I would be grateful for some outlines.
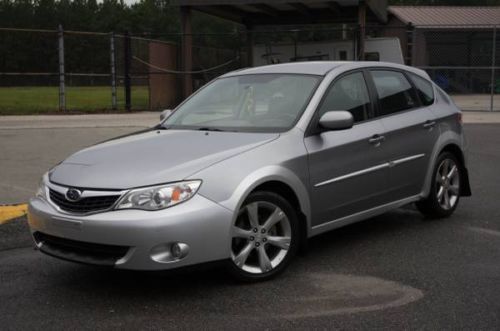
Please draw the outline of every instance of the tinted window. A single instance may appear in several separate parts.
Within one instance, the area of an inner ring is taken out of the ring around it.
[[[379,113],[380,116],[391,114],[400,111],[412,108],[417,106],[415,92],[410,83],[402,73],[394,71],[385,71],[373,70],[371,72],[379,98],[379,102],[380,106]]]
[[[365,81],[362,73],[354,73],[345,76],[336,81],[327,93],[327,94],[319,110],[320,116],[328,111],[343,110],[351,112],[355,122],[363,121],[368,118],[368,110],[370,106],[370,101]]]
[[[423,78],[413,74],[410,74],[410,77],[414,84],[416,88],[421,101],[422,101],[423,105],[427,106],[433,104],[434,102],[434,93],[432,84],[430,82]]]

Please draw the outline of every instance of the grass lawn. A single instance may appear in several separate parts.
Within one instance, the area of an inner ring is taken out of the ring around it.
[[[0,87],[0,115],[25,115],[34,114],[59,113],[58,92],[58,87]],[[96,112],[111,111],[111,88],[107,86],[95,86],[91,87],[66,87],[66,107],[69,112]],[[147,110],[149,105],[149,91],[147,86],[136,86],[132,88],[132,108],[136,110]],[[124,110],[124,106],[125,100],[123,87],[117,88],[117,98],[118,110]]]

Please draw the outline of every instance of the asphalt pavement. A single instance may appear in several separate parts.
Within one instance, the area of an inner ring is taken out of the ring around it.
[[[499,330],[500,326],[500,178],[500,124],[467,124],[466,131],[470,144],[469,165],[473,196],[462,199],[454,215],[447,220],[427,221],[410,206],[311,239],[308,251],[297,259],[283,275],[272,281],[256,284],[239,284],[226,275],[222,265],[217,264],[171,272],[131,272],[85,266],[57,260],[34,251],[31,246],[25,218],[20,218],[0,226],[0,328],[4,330],[47,329],[321,329]],[[56,129],[50,138],[68,147],[73,134],[89,138],[81,145],[131,128],[110,128],[86,132],[82,128],[63,133]],[[46,138],[50,134],[35,130],[23,138],[44,149],[41,134]],[[35,171],[27,154],[17,166],[32,177]],[[54,151],[53,157],[39,158],[47,166],[58,154]],[[18,182],[12,178],[12,186]]]

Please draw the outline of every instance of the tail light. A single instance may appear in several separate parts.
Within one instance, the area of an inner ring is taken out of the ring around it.
[[[461,124],[463,124],[463,117],[461,112],[460,111],[457,115],[459,116],[457,116],[458,118],[458,122]]]

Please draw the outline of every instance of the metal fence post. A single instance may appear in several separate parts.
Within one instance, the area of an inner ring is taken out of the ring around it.
[[[115,41],[114,32],[112,32],[110,38],[110,55],[111,75],[111,79],[112,101],[112,109],[115,110],[117,109],[117,104],[116,83],[116,73],[115,52]]]
[[[66,110],[65,89],[65,74],[64,51],[64,34],[62,25],[58,25],[58,48],[59,70],[59,110],[64,111]]]
[[[495,76],[496,56],[496,44],[497,26],[495,25],[493,29],[493,41],[492,58],[491,79],[491,94],[490,107],[490,111],[494,111],[494,106],[495,84]]]
[[[241,31],[239,30],[237,30],[238,42],[238,47],[237,52],[239,60],[239,68],[241,68],[243,67],[242,63],[242,59],[241,40],[242,40],[241,35]]]
[[[414,65],[414,61],[415,39],[415,35],[416,31],[413,24],[409,22],[406,27],[406,34],[407,42],[406,49],[405,64],[408,65]]]
[[[127,31],[125,35],[124,46],[124,77],[125,99],[125,109],[130,112],[131,109],[131,79],[130,75],[131,57],[131,40],[129,31]]]

